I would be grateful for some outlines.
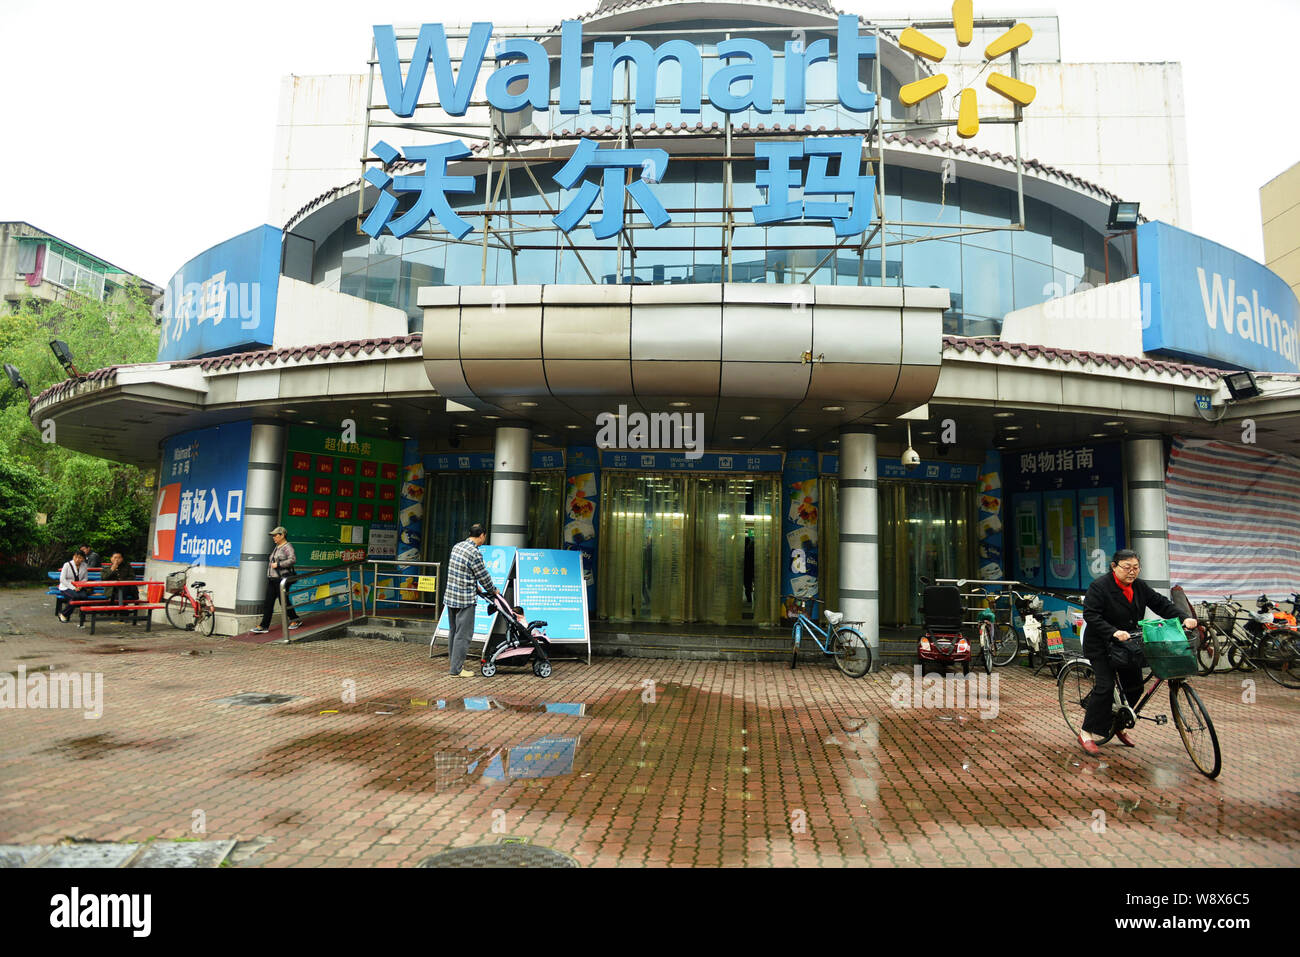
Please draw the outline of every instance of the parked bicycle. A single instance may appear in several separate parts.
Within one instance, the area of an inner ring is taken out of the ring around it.
[[[844,674],[854,678],[860,678],[870,671],[872,663],[872,653],[869,645],[857,629],[843,623],[844,614],[826,609],[823,614],[827,624],[825,630],[806,614],[807,606],[822,603],[818,599],[794,596],[782,596],[793,600],[797,613],[792,625],[793,649],[791,669],[796,667],[802,634],[805,630],[825,655],[833,657],[836,665]]]
[[[1124,697],[1118,680],[1115,684],[1111,729],[1097,744],[1104,744],[1118,732],[1132,729],[1140,718],[1161,725],[1168,723],[1166,714],[1147,716],[1143,711],[1162,684],[1168,682],[1171,713],[1187,753],[1199,771],[1211,779],[1221,771],[1221,752],[1214,726],[1200,697],[1186,680],[1198,668],[1189,638],[1186,655],[1176,660],[1148,657],[1147,664],[1151,671],[1144,681],[1144,693],[1136,705],[1130,706]],[[1059,706],[1064,720],[1075,738],[1079,737],[1088,700],[1096,684],[1096,675],[1090,662],[1083,657],[1066,662],[1057,676]]]
[[[209,636],[214,633],[216,613],[211,591],[205,588],[205,582],[199,581],[188,584],[188,572],[198,564],[192,564],[185,569],[171,573],[166,576],[166,590],[170,595],[165,608],[166,617],[174,628],[189,631],[194,631]]]
[[[1047,668],[1055,679],[1066,660],[1061,654],[1053,653],[1047,644],[1046,625],[1041,597],[1036,594],[1016,592],[1013,588],[1010,593],[1012,610],[1010,621],[999,624],[993,646],[994,665],[1003,666],[1014,663],[1023,650],[1035,675]]]
[[[1223,602],[1207,606],[1201,628],[1204,632],[1197,652],[1202,675],[1214,670],[1220,660],[1226,659],[1231,669],[1245,671],[1262,670],[1276,683],[1291,689],[1300,688],[1300,631],[1296,631],[1294,614],[1283,611],[1263,594],[1256,601],[1257,611],[1253,612],[1228,595]]]

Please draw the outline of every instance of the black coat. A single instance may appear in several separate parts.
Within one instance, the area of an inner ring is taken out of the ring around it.
[[[1114,577],[1113,571],[1108,571],[1090,585],[1085,598],[1083,615],[1086,627],[1083,652],[1090,657],[1103,653],[1117,631],[1126,631],[1141,638],[1141,630],[1138,622],[1148,607],[1164,618],[1181,618],[1182,614],[1177,606],[1154,590],[1139,577],[1132,585],[1134,601],[1130,603],[1125,597]]]

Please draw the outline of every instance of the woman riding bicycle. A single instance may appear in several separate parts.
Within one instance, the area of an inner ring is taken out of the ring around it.
[[[1110,572],[1096,579],[1089,588],[1085,598],[1083,651],[1095,673],[1095,686],[1089,697],[1079,741],[1082,748],[1091,755],[1101,754],[1096,741],[1105,739],[1111,731],[1113,694],[1116,680],[1120,682],[1129,705],[1135,705],[1141,696],[1143,684],[1139,646],[1125,644],[1135,637],[1142,637],[1138,622],[1148,607],[1165,619],[1178,617],[1179,608],[1139,578],[1140,562],[1136,552],[1124,548],[1113,555]],[[1127,731],[1120,730],[1115,734],[1126,747],[1136,747]],[[1195,628],[1197,619],[1189,618],[1182,621],[1186,628]]]

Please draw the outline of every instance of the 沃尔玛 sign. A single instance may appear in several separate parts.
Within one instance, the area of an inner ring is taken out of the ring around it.
[[[280,271],[281,230],[263,225],[219,244],[194,257],[174,275],[164,290],[157,361],[172,361],[234,351],[250,346],[271,346],[273,338]]]

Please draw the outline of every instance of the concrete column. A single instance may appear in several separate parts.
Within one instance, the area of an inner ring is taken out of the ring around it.
[[[495,435],[492,504],[488,543],[493,544],[520,547],[527,547],[529,482],[531,461],[531,430],[526,427],[503,426],[496,429]]]
[[[269,531],[280,523],[280,504],[286,431],[284,426],[276,424],[254,423],[251,432],[248,470],[245,485],[243,529],[236,594],[236,614],[261,613],[267,581],[267,559],[272,547]]]
[[[846,620],[863,622],[863,633],[871,648],[875,662],[879,663],[879,528],[877,446],[875,432],[855,426],[840,431],[839,470],[839,508],[840,512],[839,563],[840,604]]]
[[[1138,552],[1142,564],[1141,577],[1156,590],[1167,596],[1170,588],[1169,573],[1168,523],[1166,507],[1164,442],[1161,438],[1126,440],[1124,449],[1128,499],[1128,531],[1129,547]]]

